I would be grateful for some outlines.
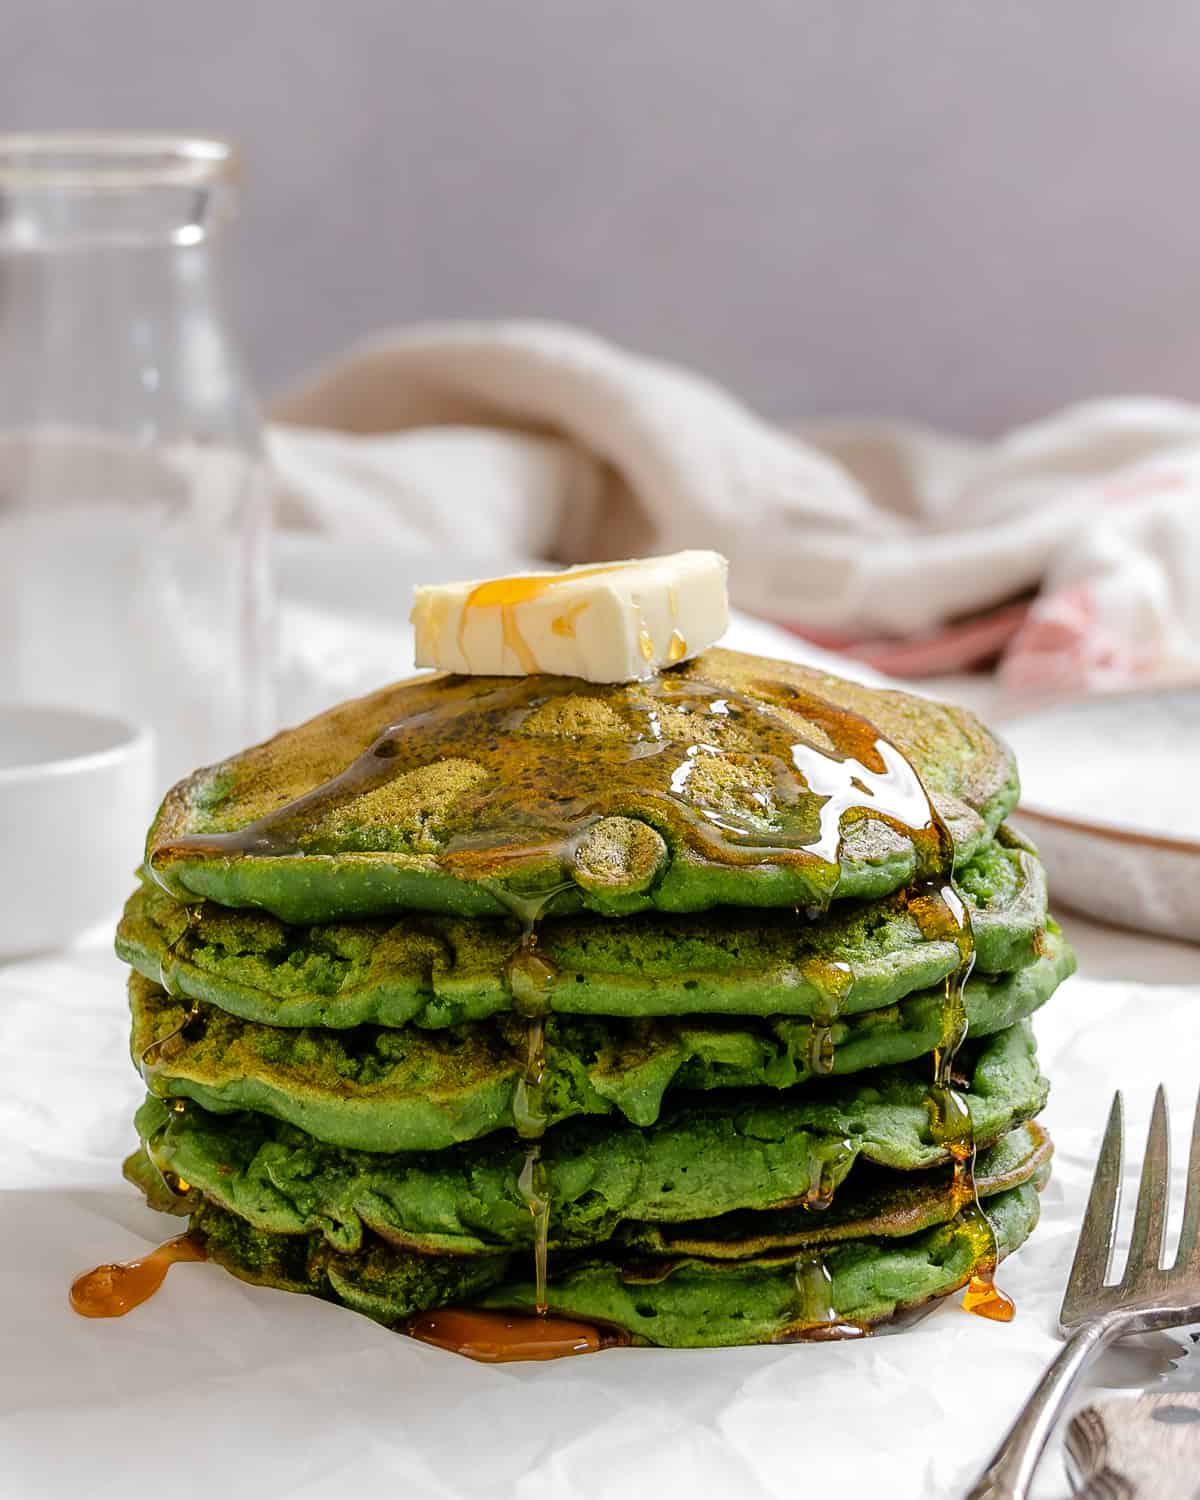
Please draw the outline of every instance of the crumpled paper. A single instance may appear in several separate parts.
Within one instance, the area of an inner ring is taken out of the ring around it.
[[[178,1230],[178,1221],[152,1213],[118,1175],[141,1086],[129,1063],[122,968],[105,950],[92,949],[0,969],[0,1487],[4,1495],[133,1500],[267,1493],[275,1500],[343,1500],[346,1496],[441,1500],[510,1496],[525,1500],[696,1500],[791,1500],[808,1494],[922,1500],[960,1496],[1056,1349],[1055,1318],[1112,1089],[1122,1085],[1129,1101],[1130,1154],[1138,1159],[1155,1082],[1171,1089],[1179,1147],[1200,1071],[1195,1027],[1200,988],[1072,978],[1039,1017],[1043,1065],[1055,1084],[1046,1118],[1059,1149],[1038,1232],[998,1277],[1020,1309],[1015,1323],[999,1325],[962,1313],[955,1298],[904,1333],[851,1343],[703,1351],[622,1350],[546,1364],[485,1367],[390,1333],[354,1314],[307,1298],[245,1286],[214,1265],[176,1265],[157,1296],[122,1320],[84,1321],[68,1308],[67,1291],[74,1274],[97,1262],[137,1255]],[[1116,1386],[1165,1376],[1175,1345],[1166,1340],[1125,1350],[1098,1377]],[[1037,1493],[1045,1500],[1067,1493],[1059,1461],[1049,1454]],[[1186,1152],[1176,1151],[1179,1200]]]

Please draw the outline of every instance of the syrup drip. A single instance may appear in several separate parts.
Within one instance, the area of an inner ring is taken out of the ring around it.
[[[810,1156],[809,1183],[803,1201],[805,1208],[819,1212],[831,1207],[840,1177],[856,1155],[854,1143],[848,1139],[843,1139],[836,1147],[831,1157],[815,1151]]]
[[[959,962],[946,981],[929,1103],[933,1139],[947,1149],[954,1162],[955,1211],[987,1240],[976,1263],[983,1268],[996,1263],[995,1239],[986,1216],[979,1207],[974,1178],[975,1140],[967,1101],[952,1086],[954,1060],[968,1033],[964,988],[974,966],[975,948],[968,910],[953,884],[954,840],[916,773],[896,748],[877,735],[871,747],[883,770],[867,765],[860,752],[835,763],[810,747],[794,747],[793,757],[811,791],[824,795],[818,840],[810,847],[839,867],[845,813],[881,798],[885,806],[877,815],[898,823],[911,835],[922,871],[907,894],[907,906],[927,940],[950,940],[957,947]],[[810,1071],[817,1076],[831,1071],[834,1059],[831,1028],[854,982],[851,966],[815,960],[805,966],[805,975],[817,991],[808,1056]],[[821,1263],[807,1258],[798,1263],[798,1283],[807,1288],[800,1323],[811,1329],[833,1324],[837,1316],[830,1305],[822,1312],[813,1289],[828,1272]],[[812,1209],[827,1207],[832,1200],[835,1174],[825,1165],[812,1178],[803,1202]],[[809,700],[803,712],[826,728],[840,749],[849,739],[830,705],[824,718]],[[982,1296],[965,1304],[982,1311]]]
[[[178,1054],[185,1042],[195,1039],[203,1024],[203,1015],[197,1002],[192,1002],[180,1023],[168,1034],[149,1043],[142,1051],[139,1062],[141,1074],[148,1087],[157,1064]]]
[[[933,1057],[933,1078],[928,1098],[933,1139],[947,1149],[954,1162],[952,1191],[955,1210],[976,1246],[976,1269],[962,1302],[967,1310],[1006,1322],[1016,1313],[1011,1299],[993,1284],[998,1249],[991,1223],[980,1205],[974,1174],[976,1146],[968,1102],[953,1086],[954,1061],[969,1032],[964,992],[975,963],[975,947],[968,909],[953,884],[954,850],[953,839],[915,772],[899,757],[910,773],[911,782],[896,774],[889,795],[910,807],[918,792],[924,804],[924,817],[908,815],[911,830],[933,830],[937,848],[933,870],[911,887],[906,901],[926,940],[951,940],[960,956],[955,971],[946,977],[938,1041]],[[834,859],[840,858],[841,825],[847,788],[826,776],[827,767],[818,762],[802,765],[811,790],[829,792],[829,801],[822,807],[820,845],[824,853],[836,839]],[[812,974],[822,1001],[814,1010],[810,1065],[816,1074],[823,1045],[822,1031],[837,1014],[846,991],[830,991],[827,974]],[[878,740],[875,747],[889,772],[895,772],[895,749]],[[856,773],[850,782],[873,791],[873,781]],[[913,837],[920,856],[922,845]],[[848,757],[845,768],[856,764]]]
[[[539,668],[537,657],[520,631],[515,606],[511,605],[503,605],[500,609],[502,636],[504,645],[517,659],[526,675],[536,673]],[[462,645],[463,628],[468,615],[464,612],[459,634],[460,646]]]
[[[844,961],[813,958],[805,961],[802,972],[815,991],[815,996],[811,1009],[811,1019],[815,1027],[830,1028],[839,1017],[852,988],[854,978],[852,966]],[[810,919],[820,916],[819,912],[802,912],[796,913]]]
[[[809,1039],[807,1060],[809,1071],[816,1076],[823,1076],[832,1073],[835,1060],[835,1048],[832,1027],[813,1023]]]
[[[550,1201],[547,1190],[546,1176],[539,1143],[532,1143],[527,1149],[524,1165],[518,1180],[518,1188],[531,1213],[534,1226],[534,1253],[535,1309],[538,1316],[545,1316],[548,1310],[547,1282],[548,1278],[548,1246]]]
[[[153,1137],[145,1141],[145,1155],[155,1170],[163,1186],[170,1195],[178,1199],[185,1198],[192,1190],[192,1185],[172,1170],[162,1166],[155,1152],[155,1148],[162,1134],[161,1130]],[[182,1114],[186,1112],[186,1103],[182,1098],[163,1099],[162,1102],[171,1113]]]
[[[1015,1316],[1016,1309],[1011,1297],[994,1284],[994,1269],[981,1268],[974,1273],[963,1296],[962,1305],[965,1310],[993,1321],[1010,1322]]]
[[[570,607],[551,621],[551,629],[554,634],[564,638],[576,638],[576,622],[579,616],[588,605],[588,601],[582,599]]]
[[[178,993],[173,982],[173,964],[175,960],[186,956],[185,950],[188,938],[198,927],[203,913],[203,903],[188,905],[185,911],[185,922],[179,933],[166,947],[159,962],[159,983],[164,993],[174,998]]]
[[[780,1341],[821,1342],[862,1338],[869,1335],[870,1330],[862,1324],[841,1318],[833,1302],[833,1278],[824,1260],[818,1255],[803,1255],[795,1262],[795,1286],[796,1292],[794,1316],[786,1325],[779,1336]]]
[[[89,1318],[121,1317],[145,1301],[158,1290],[172,1265],[178,1262],[206,1260],[206,1253],[201,1242],[188,1233],[167,1241],[144,1257],[125,1262],[100,1265],[78,1276],[70,1287],[70,1303],[75,1312]]]
[[[542,1319],[547,1315],[548,1246],[551,1203],[540,1145],[548,1124],[544,1093],[545,1065],[545,1020],[550,1008],[550,991],[558,974],[554,964],[537,953],[537,921],[558,890],[553,890],[534,898],[520,898],[504,892],[501,898],[522,921],[522,937],[508,964],[508,980],[516,1011],[527,1018],[526,1053],[513,1098],[513,1120],[519,1138],[526,1143],[525,1159],[516,1184],[533,1220],[533,1252],[536,1314]],[[475,1357],[546,1358],[550,1355],[513,1354],[508,1356],[496,1355]]]
[[[556,1317],[519,1315],[467,1308],[448,1307],[421,1313],[407,1325],[407,1333],[417,1339],[483,1362],[546,1360],[595,1352],[627,1342],[624,1336],[580,1322]]]
[[[968,1234],[973,1249],[974,1269],[962,1300],[964,1310],[994,1321],[1009,1322],[1015,1317],[1015,1304],[1006,1293],[995,1285],[994,1275],[998,1259],[998,1248],[992,1225],[980,1203],[974,1172],[974,1150],[969,1157],[956,1157],[951,1188],[951,1201],[961,1224]]]
[[[553,964],[537,953],[537,921],[560,887],[531,899],[523,899],[497,889],[497,895],[522,922],[521,939],[509,962],[508,977],[516,1011],[527,1018],[526,1049],[522,1073],[514,1092],[513,1113],[517,1134],[527,1145],[517,1186],[533,1220],[535,1311],[533,1316],[466,1308],[443,1308],[425,1312],[410,1322],[406,1332],[418,1339],[483,1362],[545,1360],[594,1352],[624,1340],[582,1322],[549,1316],[547,1295],[550,1200],[540,1142],[548,1124],[544,1098],[545,1052],[545,1018],[549,1011],[549,992],[558,974]]]
[[[176,1054],[184,1042],[193,1038],[203,1021],[198,1002],[192,1000],[179,1025],[166,1035],[153,1041],[144,1048],[139,1059],[139,1069],[148,1088],[156,1065],[161,1061]],[[186,941],[199,924],[203,904],[187,908],[185,925],[164,952],[159,965],[159,984],[168,997],[177,997],[178,992],[173,983],[173,960],[184,955]],[[152,1151],[148,1149],[147,1154],[167,1192],[180,1199],[192,1190],[190,1184],[176,1173],[160,1166]],[[185,1107],[183,1099],[169,1101],[169,1108],[181,1114]]]
[[[527,1050],[524,1070],[516,1085],[513,1100],[513,1115],[517,1134],[524,1140],[536,1141],[544,1135],[547,1125],[544,1094],[545,1052],[544,1019],[539,1016],[529,1019],[526,1036]]]
[[[531,933],[523,939],[520,947],[509,961],[507,974],[515,1013],[531,1019],[543,1019],[550,1011],[551,990],[558,977],[558,970],[552,961],[537,953],[535,936]]]
[[[540,1316],[547,1311],[548,1246],[550,1203],[540,1142],[547,1125],[544,1095],[545,1053],[544,1018],[537,1016],[528,1020],[526,1066],[514,1092],[513,1113],[517,1135],[527,1142],[525,1159],[518,1181],[518,1189],[531,1214],[534,1230],[535,1309]]]

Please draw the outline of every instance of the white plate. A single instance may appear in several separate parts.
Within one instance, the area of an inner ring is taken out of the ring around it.
[[[1001,730],[1016,751],[1023,789],[1018,818],[1041,848],[1055,900],[1115,924],[1200,942],[1200,688],[1115,694],[1058,705],[1003,725]]]

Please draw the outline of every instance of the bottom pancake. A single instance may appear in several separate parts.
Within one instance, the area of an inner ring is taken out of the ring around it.
[[[774,1255],[733,1262],[687,1258],[654,1257],[633,1260],[607,1246],[552,1266],[546,1295],[550,1316],[577,1320],[621,1333],[621,1342],[689,1348],[780,1342],[821,1336],[821,1331],[839,1323],[872,1330],[900,1313],[956,1291],[992,1264],[992,1242],[973,1209],[946,1223],[903,1238],[869,1236],[845,1242],[816,1255]],[[352,1256],[338,1253],[319,1235],[285,1235],[256,1230],[225,1210],[205,1202],[192,1215],[193,1229],[204,1236],[208,1256],[244,1280],[331,1299],[401,1331],[422,1310],[454,1305],[532,1314],[535,1295],[525,1256],[432,1257],[399,1250],[377,1239]],[[1001,1258],[1021,1245],[1036,1226],[1042,1169],[1035,1179],[984,1201]]]

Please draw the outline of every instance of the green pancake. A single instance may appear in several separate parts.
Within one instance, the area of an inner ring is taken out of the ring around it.
[[[949,1161],[949,1152],[932,1138],[928,1065],[876,1069],[861,1082],[826,1082],[782,1093],[740,1092],[675,1101],[650,1128],[581,1119],[550,1130],[539,1144],[554,1244],[588,1244],[609,1239],[624,1222],[686,1223],[745,1209],[770,1209],[801,1202],[828,1203],[859,1159],[898,1172],[928,1171]],[[388,1154],[339,1149],[258,1113],[216,1115],[188,1103],[181,1114],[152,1098],[139,1111],[137,1126],[153,1162],[261,1229],[282,1233],[321,1232],[340,1250],[356,1250],[368,1230],[391,1242],[435,1254],[472,1254],[531,1242],[535,1230],[520,1183],[527,1149],[509,1134],[432,1153]],[[1038,1071],[1032,1031],[1024,1021],[994,1036],[965,1044],[960,1060],[976,1142],[989,1145],[1041,1110],[1048,1086]]]
[[[850,1166],[844,1139],[808,1129],[793,1147],[759,1152],[741,1184],[736,1178],[736,1124],[732,1135],[712,1131],[709,1120],[682,1112],[646,1144],[584,1127],[554,1138],[543,1156],[551,1211],[548,1244],[557,1249],[614,1240],[624,1253],[728,1259],[818,1247],[865,1235],[907,1235],[946,1221],[958,1211],[951,1164],[901,1170],[871,1160],[871,1153],[895,1161],[897,1143],[868,1137]],[[391,1244],[432,1255],[479,1255],[530,1244],[534,1236],[530,1211],[518,1184],[525,1155],[495,1141],[446,1155],[394,1158],[336,1151],[253,1114],[220,1117],[190,1105],[181,1114],[148,1097],[135,1118],[143,1146],[125,1162],[126,1174],[162,1212],[187,1213],[195,1193],[264,1231],[280,1234],[320,1233],[338,1251],[355,1252],[376,1235]],[[1043,1129],[1031,1121],[1016,1125],[978,1153],[974,1179],[979,1197],[990,1196],[1038,1176],[1048,1165],[1052,1147]],[[689,1138],[717,1145],[701,1179],[685,1159]],[[730,1209],[728,1203],[739,1194],[750,1194],[754,1208]],[[699,1204],[710,1217],[679,1220]],[[674,1195],[688,1175],[686,1204]]]
[[[763,1211],[742,1210],[682,1223],[648,1222],[622,1224],[612,1242],[633,1258],[643,1256],[737,1260],[789,1252],[797,1254],[868,1236],[904,1237],[949,1221],[962,1208],[953,1170],[949,1165],[923,1172],[898,1173],[861,1159],[830,1206],[816,1212],[807,1205]],[[993,1144],[978,1151],[972,1180],[980,1200],[1033,1180],[1040,1187],[1048,1177],[1053,1147],[1043,1127],[1031,1120],[1016,1127]]]
[[[970,1214],[907,1238],[865,1237],[827,1250],[819,1262],[798,1263],[795,1256],[759,1258],[737,1262],[676,1259],[633,1263],[602,1249],[561,1267],[552,1263],[547,1295],[550,1312],[621,1330],[632,1343],[691,1348],[788,1341],[812,1335],[829,1316],[869,1328],[964,1285],[976,1269],[990,1265],[994,1251],[991,1239]],[[401,1327],[419,1311],[454,1303],[533,1312],[534,1288],[515,1277],[524,1258],[499,1256],[437,1258],[395,1248],[376,1238],[352,1255],[335,1250],[318,1234],[276,1234],[256,1228],[215,1205],[204,1203],[192,1215],[193,1228],[204,1236],[209,1256],[244,1280],[335,1300],[390,1326]],[[1031,1232],[1038,1218],[1038,1193],[1032,1182],[985,1200],[999,1256],[1010,1254]],[[811,1282],[818,1282],[820,1301],[814,1299]]]
[[[289,922],[305,925],[413,909],[496,916],[533,901],[556,914],[587,908],[612,916],[643,909],[694,911],[717,906],[825,906],[833,896],[877,899],[922,873],[946,872],[949,855],[925,797],[927,791],[962,864],[986,844],[1018,798],[1012,754],[969,713],[898,692],[869,689],[807,668],[714,649],[643,684],[598,685],[560,678],[423,677],[348,703],[183,781],[169,793],[148,836],[147,862],[155,877],[181,899],[264,909]]]
[[[535,950],[545,966],[537,1000],[545,1010],[568,1014],[634,1017],[684,1014],[837,1016],[878,1009],[940,981],[960,964],[959,949],[951,938],[924,930],[902,891],[873,902],[841,902],[814,920],[789,912],[725,910],[686,915],[648,913],[618,921],[592,915],[542,920]],[[508,968],[521,933],[518,923],[407,913],[392,921],[364,920],[296,929],[265,913],[228,911],[206,902],[189,920],[187,908],[150,883],[131,896],[117,933],[117,953],[146,977],[157,980],[166,970],[172,992],[211,1003],[245,1019],[277,1026],[455,1026],[519,1008]],[[1044,871],[1033,852],[1005,827],[994,842],[978,853],[956,876],[974,930],[977,972],[997,975],[1029,964],[1040,951],[1047,918]]]
[[[524,1085],[529,1044],[529,1024],[509,1015],[440,1032],[366,1027],[340,1032],[265,1027],[168,997],[153,983],[133,974],[130,980],[133,1055],[152,1091],[162,1097],[187,1097],[215,1111],[254,1109],[298,1126],[321,1141],[368,1151],[428,1151],[515,1126],[532,1110],[550,1126],[578,1115],[619,1115],[640,1126],[656,1121],[669,1091],[791,1087],[827,1073],[842,1076],[922,1057],[938,1044],[942,1026],[944,989],[927,990],[892,1007],[847,1018],[824,1028],[801,1020],[711,1021],[701,1017],[632,1021],[556,1016],[545,1021],[542,1082],[535,1102]],[[1052,925],[1043,937],[1044,956],[1011,975],[971,978],[963,991],[970,1032],[983,1037],[1014,1024],[1039,1008],[1074,967],[1074,955]]]

